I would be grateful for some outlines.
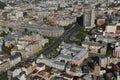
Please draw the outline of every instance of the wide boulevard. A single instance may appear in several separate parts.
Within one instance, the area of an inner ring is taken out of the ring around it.
[[[58,47],[59,44],[63,41],[64,41],[65,37],[66,39],[70,39],[68,38],[78,29],[78,25],[77,24],[73,24],[70,29],[66,30],[63,34],[64,35],[62,35],[58,38],[55,39],[48,47],[44,49],[41,53],[45,56],[51,53],[52,50]],[[38,57],[39,59],[39,56]]]

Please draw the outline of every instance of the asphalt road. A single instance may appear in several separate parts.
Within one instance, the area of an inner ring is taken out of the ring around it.
[[[58,47],[61,42],[64,41],[65,38],[68,39],[70,38],[71,34],[75,32],[78,28],[77,24],[74,24],[71,28],[64,32],[63,35],[62,34],[59,38],[55,39],[53,43],[51,44],[41,52],[44,56],[45,56],[51,53],[52,50]],[[39,57],[39,56],[38,55],[38,57]]]

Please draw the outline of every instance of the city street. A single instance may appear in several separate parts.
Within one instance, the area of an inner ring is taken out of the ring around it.
[[[41,52],[42,54],[46,56],[46,55],[50,54],[52,50],[56,48],[59,44],[59,42],[60,44],[62,40],[63,42],[65,38],[68,39],[70,38],[71,34],[75,32],[78,28],[77,24],[73,24],[73,26],[65,32],[64,33],[63,35],[56,39],[55,39],[53,43],[51,44]],[[38,58],[39,58],[39,57],[38,56]]]

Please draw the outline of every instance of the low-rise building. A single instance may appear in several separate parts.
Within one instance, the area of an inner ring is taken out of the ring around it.
[[[96,64],[94,69],[94,73],[96,76],[100,76],[100,65]]]
[[[116,41],[115,38],[109,36],[105,36],[99,35],[96,37],[96,41],[101,41],[106,43],[110,43]]]
[[[15,67],[11,68],[11,69],[7,71],[8,80],[12,80],[10,79],[16,77],[22,72],[22,69],[20,68],[16,68]]]
[[[72,18],[68,18],[62,19],[64,18],[58,18],[56,21],[56,23],[60,25],[61,26],[67,26],[75,22],[76,20],[76,18],[74,18],[70,17]]]
[[[27,46],[26,46],[25,50],[29,53],[27,53],[28,57],[33,55],[42,49],[42,45],[38,43],[35,43],[31,44]]]
[[[65,69],[65,65],[66,63],[65,62],[55,61],[51,63],[51,67],[61,70],[64,70]]]
[[[83,41],[85,42],[82,42],[82,46],[86,48],[88,50],[89,50],[90,53],[95,53],[106,54],[107,48],[107,43],[103,43],[93,42],[88,41],[90,42]],[[104,52],[104,53],[101,52],[105,51]],[[104,50],[103,51],[103,49],[104,49]]]
[[[68,63],[66,67],[66,73],[73,76],[81,76],[83,74],[81,69],[77,67],[71,67],[71,63]]]
[[[61,54],[56,57],[52,59],[48,59],[43,56],[44,55],[39,56],[37,60],[36,61],[38,64],[40,62],[45,64],[49,66],[60,70],[64,70],[66,68],[66,64],[67,62],[71,62],[76,65],[80,65],[87,57],[88,59],[88,51],[86,50],[82,47],[78,46],[74,44],[69,44],[62,42],[63,43],[59,46],[60,52]]]
[[[38,60],[37,58],[36,63],[44,63],[46,65],[51,66],[51,60],[46,58],[41,54],[39,58],[38,56]]]
[[[101,67],[105,67],[111,63],[118,64],[116,63],[120,62],[120,59],[119,58],[109,57],[101,57],[100,59],[100,63]]]
[[[27,35],[19,37],[17,41],[16,40],[17,44],[16,42],[17,45],[14,45],[18,47],[16,47],[11,50],[11,54],[14,54],[16,52],[21,52],[22,58],[24,59],[29,57],[33,55],[42,49],[42,46],[43,48],[48,41],[48,39],[44,39],[40,34],[36,34],[36,36],[35,34],[31,35],[29,35],[31,36]]]
[[[3,46],[3,42],[1,38],[0,41],[0,53],[3,49],[2,48]]]
[[[72,64],[79,65],[86,59],[88,58],[88,51],[86,50],[81,50],[78,54],[74,56],[72,60]]]
[[[119,46],[115,47],[115,49],[113,51],[113,57],[117,57],[120,58],[120,46]]]
[[[115,37],[120,35],[120,23],[115,24],[117,25],[110,25],[106,26],[106,30],[104,35],[109,36]]]
[[[22,26],[19,28],[25,29],[26,28],[30,30],[31,31],[36,31],[40,33],[41,33],[41,35],[49,37],[57,37],[61,36],[64,32],[64,28],[60,27],[54,27],[44,24],[45,25],[38,24],[36,25],[32,25],[28,24],[30,25],[26,24],[28,25]]]
[[[21,54],[22,59],[24,59],[28,58],[27,52],[28,53],[26,50],[21,50],[15,49],[11,49],[11,55],[13,55],[17,52],[20,52]]]
[[[15,44],[15,39],[9,36],[5,36],[7,37],[4,37],[5,43],[6,48],[7,47],[12,47],[10,46]]]
[[[44,71],[39,71],[41,72],[38,72],[37,76],[41,77],[46,80],[49,80],[54,76],[53,73],[49,73]]]
[[[17,52],[13,55],[11,56],[10,57],[10,64],[11,66],[15,66],[17,63],[21,62],[22,58],[21,57],[21,53]]]
[[[21,73],[17,76],[17,79],[20,80],[27,80],[26,75],[27,74]]]
[[[0,61],[0,72],[3,72],[11,68],[10,65],[11,67],[10,63],[10,59],[8,59],[6,60]]]
[[[63,79],[72,80],[73,80],[73,76],[67,74],[63,74],[65,75],[62,75]]]
[[[42,63],[38,63],[36,67],[36,68],[38,71],[42,71],[45,70],[45,64]]]
[[[71,54],[68,55],[60,54],[56,59],[60,61],[63,60],[66,62],[73,60],[72,59],[72,58]]]
[[[36,66],[35,62],[31,62],[33,63],[27,63],[23,65],[22,70],[23,71],[25,71],[26,75],[28,75],[33,72],[36,68]]]
[[[65,65],[66,63],[58,61],[51,60],[46,58],[38,58],[36,62],[38,63],[42,62],[41,63],[47,64],[46,65],[60,70],[64,70],[65,69]]]

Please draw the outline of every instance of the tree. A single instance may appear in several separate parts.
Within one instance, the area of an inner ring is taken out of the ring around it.
[[[82,31],[78,31],[77,35],[76,33],[76,38],[78,39],[82,39],[83,40],[86,36],[87,33]]]
[[[0,9],[5,9],[3,8],[7,5],[5,3],[0,1]]]
[[[27,12],[23,12],[23,17],[27,17]]]
[[[108,50],[106,53],[106,55],[110,55],[114,52],[112,50]]]
[[[15,78],[10,79],[12,80],[19,80],[19,79],[15,77]]]
[[[49,80],[56,80],[55,77],[53,77]]]
[[[4,30],[0,35],[0,37],[3,37],[7,35],[8,33],[7,34]]]
[[[7,80],[9,79],[5,76],[7,76],[7,72],[1,72],[0,75],[0,80]]]
[[[28,30],[26,27],[24,30],[27,34]]]
[[[60,62],[64,62],[65,64],[65,60],[61,60]]]
[[[11,27],[8,28],[11,33],[13,30],[13,28],[9,28]]]
[[[46,66],[45,69],[47,72],[51,72],[52,71],[52,67]]]
[[[7,16],[8,12],[4,12],[3,11],[2,16],[7,19]]]

